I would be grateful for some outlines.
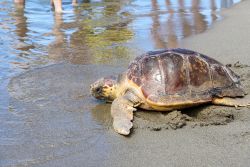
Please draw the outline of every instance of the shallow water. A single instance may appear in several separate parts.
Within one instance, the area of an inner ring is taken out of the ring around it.
[[[85,162],[90,166],[103,165],[103,161],[111,161],[109,157],[116,156],[111,153],[116,149],[114,145],[122,142],[126,145],[126,138],[117,137],[110,128],[111,122],[109,111],[110,106],[93,100],[88,93],[88,85],[98,77],[120,71],[126,67],[129,61],[139,54],[149,50],[172,47],[178,47],[179,42],[184,38],[204,31],[210,27],[214,21],[221,19],[217,12],[233,5],[241,0],[215,0],[207,1],[191,0],[141,1],[137,0],[131,1],[120,1],[116,0],[102,1],[92,1],[88,3],[81,3],[76,7],[72,7],[70,1],[65,1],[63,5],[65,12],[61,15],[54,14],[47,0],[27,0],[25,8],[13,5],[12,0],[2,0],[0,4],[0,115],[0,165],[7,166],[11,165],[16,166],[54,166],[60,164],[60,166],[69,166],[72,161],[79,165]],[[47,67],[33,72],[27,73],[12,80],[8,93],[7,86],[10,78],[20,73],[39,67],[60,62],[68,62],[68,65]],[[64,158],[65,164],[57,163]],[[80,66],[69,65],[80,64]]]
[[[66,12],[62,15],[55,15],[53,12],[47,0],[40,1],[28,0],[25,9],[13,5],[12,0],[4,0],[0,2],[0,36],[1,40],[0,45],[0,80],[10,76],[17,71],[21,71],[30,68],[59,61],[66,61],[75,64],[113,64],[118,65],[125,64],[136,55],[145,51],[155,49],[171,47],[178,47],[179,41],[185,37],[202,32],[209,28],[214,21],[222,18],[216,13],[222,8],[229,7],[241,0],[214,0],[208,1],[190,0],[186,1],[182,0],[176,1],[169,0],[163,1],[157,1],[155,0],[142,2],[138,0],[132,1],[121,1],[117,0],[105,1],[93,1],[90,3],[80,3],[78,7],[73,8],[69,0],[64,2],[63,7]]]

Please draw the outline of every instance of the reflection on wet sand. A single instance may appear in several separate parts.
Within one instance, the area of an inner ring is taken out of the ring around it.
[[[88,17],[84,17],[80,19],[78,10],[75,10],[76,20],[78,24],[77,30],[70,35],[70,38],[67,38],[62,29],[64,25],[63,23],[63,19],[61,15],[55,15],[55,21],[53,31],[53,35],[55,35],[55,40],[50,44],[49,51],[49,57],[54,60],[67,60],[74,64],[103,63],[109,63],[113,61],[117,61],[118,59],[122,59],[129,55],[129,51],[127,47],[122,45],[127,41],[131,40],[133,36],[133,32],[129,30],[127,25],[129,24],[130,20],[126,19],[121,20],[119,13],[122,7],[123,3],[114,1],[115,2],[110,2],[103,5],[90,6],[89,4],[83,4],[82,10],[88,13]]]
[[[206,25],[207,25],[205,21],[205,16],[203,15],[199,12],[200,0],[193,0],[192,3],[192,7],[193,5],[192,9],[194,13],[193,16],[194,23],[194,27],[195,33],[200,33],[206,30],[207,29]]]
[[[23,14],[25,13],[24,8],[20,8],[20,6],[16,5],[15,8],[15,12],[14,10],[13,14],[12,14],[15,21],[15,25],[16,27],[15,32],[18,38],[17,38],[19,43],[17,44],[19,45],[15,46],[18,50],[25,51],[26,51],[33,48],[35,47],[26,43],[26,38],[27,40],[28,35],[27,35],[29,31],[27,23],[27,19],[29,19]],[[20,54],[19,56],[21,56]]]
[[[170,48],[179,46],[179,42],[182,38],[205,31],[208,27],[207,17],[212,17],[212,22],[217,18],[213,12],[216,8],[213,2],[210,10],[211,10],[210,14],[203,14],[201,9],[202,5],[200,0],[191,0],[191,6],[183,0],[174,1],[166,0],[166,8],[168,12],[167,16],[165,21],[160,21],[160,15],[153,15],[152,18],[153,22],[152,27],[152,34],[156,49],[157,48]],[[152,11],[157,11],[158,7],[157,0],[151,0],[152,4]]]
[[[160,26],[159,15],[155,14],[157,15],[152,15],[152,19],[153,21],[151,31],[153,32],[152,35],[153,40],[155,41],[155,45],[159,47],[160,48],[166,48],[167,43],[163,41],[165,40],[161,39],[160,35],[161,37],[161,34],[160,33],[156,33],[158,28],[160,28]],[[158,3],[157,5],[157,0],[151,0],[152,6],[152,11],[156,11],[159,10]]]
[[[16,53],[17,57],[16,60],[12,61],[11,64],[18,67],[22,69],[28,69],[29,67],[29,63],[20,61],[26,57],[25,52],[36,47],[31,44],[28,44],[26,40],[27,40],[28,36],[29,28],[28,30],[27,19],[28,19],[24,14],[25,12],[23,7],[22,4],[15,4],[15,9],[12,14],[15,24],[15,28],[16,27],[14,31],[17,37],[17,41],[15,42],[13,47],[18,50]]]
[[[63,20],[62,15],[58,14],[55,14],[54,17],[54,25],[52,31],[52,32],[55,37],[53,42],[49,45],[48,50],[49,55],[48,53],[49,58],[53,60],[57,60],[59,61],[65,59],[67,59],[66,54],[67,56],[67,47],[64,45],[67,44],[66,36],[64,32],[62,30]]]
[[[224,9],[225,8],[232,6],[234,2],[232,1],[234,0],[224,0],[222,2],[221,0],[221,5]]]
[[[33,65],[35,63],[34,59],[39,59],[40,62],[48,62],[49,60],[58,61],[66,61],[75,64],[104,64],[127,65],[130,60],[136,55],[149,50],[164,48],[178,47],[181,39],[185,37],[205,31],[218,17],[216,13],[221,7],[229,7],[238,0],[213,0],[209,1],[193,0],[168,0],[162,1],[158,0],[154,0],[142,2],[138,0],[132,1],[111,0],[95,1],[86,0],[81,3],[76,8],[72,8],[72,13],[57,14],[52,12],[47,14],[42,8],[36,12],[36,8],[45,6],[42,4],[37,4],[34,9],[29,6],[30,2],[26,4],[26,8],[16,4],[14,9],[9,16],[14,20],[15,28],[11,31],[16,33],[17,44],[12,47],[16,56],[15,61],[11,61],[12,65],[25,69],[28,68],[27,64]],[[43,26],[39,20],[45,18],[49,20]],[[47,6],[44,8],[49,8],[49,4],[45,3]],[[14,24],[10,22],[9,25]]]
[[[61,15],[55,15],[53,33],[55,40],[50,44],[49,51],[49,57],[54,60],[66,60],[76,64],[103,63],[113,64],[120,60],[126,60],[131,59],[130,55],[134,53],[133,50],[141,49],[142,50],[149,50],[149,48],[145,47],[135,39],[141,37],[136,35],[141,33],[142,29],[134,27],[134,23],[142,19],[142,25],[145,19],[141,17],[148,17],[153,20],[149,28],[152,31],[143,34],[143,38],[147,38],[152,41],[146,41],[152,44],[152,49],[169,48],[178,47],[181,39],[185,37],[205,31],[217,18],[216,11],[223,6],[231,5],[232,1],[224,0],[219,1],[212,0],[208,3],[198,0],[191,0],[187,1],[181,0],[176,1],[172,0],[167,0],[163,3],[158,0],[151,0],[150,10],[146,11],[148,14],[141,16],[134,13],[132,9],[140,8],[140,6],[133,5],[133,3],[129,4],[118,0],[114,0],[110,1],[104,1],[100,3],[88,2],[83,3],[80,8],[74,10],[76,30],[68,37],[64,34],[65,30],[62,30],[65,24]],[[145,24],[146,29],[148,24]]]

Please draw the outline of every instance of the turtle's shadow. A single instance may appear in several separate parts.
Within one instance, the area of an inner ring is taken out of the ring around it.
[[[184,109],[181,110],[182,113],[187,115],[193,118],[197,118],[199,115],[201,113],[210,108],[212,108],[212,106],[208,105],[205,105],[201,106],[197,106]]]
[[[234,115],[232,113],[232,109],[229,109],[229,107],[216,106],[212,105],[201,105],[203,106],[198,106],[185,109],[172,111],[168,112],[150,111],[139,109],[134,112],[134,118],[133,123],[134,125],[131,131],[130,135],[126,136],[128,138],[135,133],[138,129],[147,129],[155,131],[158,131],[162,129],[178,129],[184,126],[189,125],[198,125],[202,126],[215,125],[224,125],[230,122],[234,119]],[[94,121],[108,130],[113,130],[112,123],[112,119],[110,111],[111,104],[105,103],[100,103],[91,109],[91,114]]]
[[[203,124],[205,123],[205,125],[224,125],[234,120],[234,108],[230,107],[222,106],[209,105],[205,105],[203,106],[199,106],[182,110],[182,113],[187,115],[193,119],[192,121]]]
[[[102,126],[103,126],[104,129],[111,130],[113,131],[113,126],[112,124],[113,120],[111,116],[111,112],[110,111],[111,105],[110,103],[100,102],[99,103],[91,109],[91,115],[93,120],[98,124]],[[132,128],[129,135],[128,135],[124,137],[130,138],[134,133],[134,129]]]
[[[193,118],[195,118],[199,117],[199,115],[207,110],[213,110],[212,108],[214,107],[208,105],[204,106],[206,105],[202,106],[196,106],[184,109],[179,110],[167,111],[161,111],[163,112],[155,111],[151,111],[140,109],[138,109],[135,113],[135,117],[140,118],[142,118],[148,120],[154,120],[156,119],[161,120],[159,119],[165,116],[166,116],[175,111],[180,111],[181,113]]]
[[[112,118],[110,112],[111,104],[103,102],[99,102],[99,104],[98,104],[91,109],[91,114],[92,118],[96,123],[101,125],[108,129],[111,127],[112,127]]]

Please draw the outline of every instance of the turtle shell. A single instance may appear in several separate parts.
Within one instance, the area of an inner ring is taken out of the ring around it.
[[[231,97],[244,96],[245,94],[241,86],[238,76],[228,68],[219,62],[207,56],[190,50],[177,48],[179,49],[171,49],[156,51],[152,51],[137,57],[129,66],[127,74],[127,78],[135,84],[137,85],[146,99],[156,104],[163,105],[172,105],[170,104],[186,101],[192,102],[201,101],[211,101],[213,96],[222,97],[226,96]]]

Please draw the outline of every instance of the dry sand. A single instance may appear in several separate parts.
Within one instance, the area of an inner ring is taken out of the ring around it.
[[[135,127],[130,137],[124,137],[113,132],[110,114],[110,105],[98,102],[89,96],[88,89],[90,83],[100,76],[124,70],[122,68],[90,65],[82,66],[63,64],[59,64],[31,71],[16,77],[12,79],[9,85],[9,91],[12,98],[10,107],[16,119],[15,125],[11,124],[9,135],[16,136],[16,140],[10,141],[4,146],[0,152],[2,166],[102,166],[183,166],[187,167],[202,166],[221,167],[219,166],[248,167],[250,163],[250,108],[242,108],[238,109],[218,106],[203,106],[186,110],[182,114],[179,110],[166,114],[147,112],[137,112],[134,121]],[[190,48],[199,51],[217,59],[226,64],[231,64],[233,70],[241,76],[247,91],[250,92],[250,47],[249,43],[250,37],[250,0],[246,0],[230,9],[223,11],[224,20],[215,24],[213,28],[202,34],[184,40],[182,47]]]

